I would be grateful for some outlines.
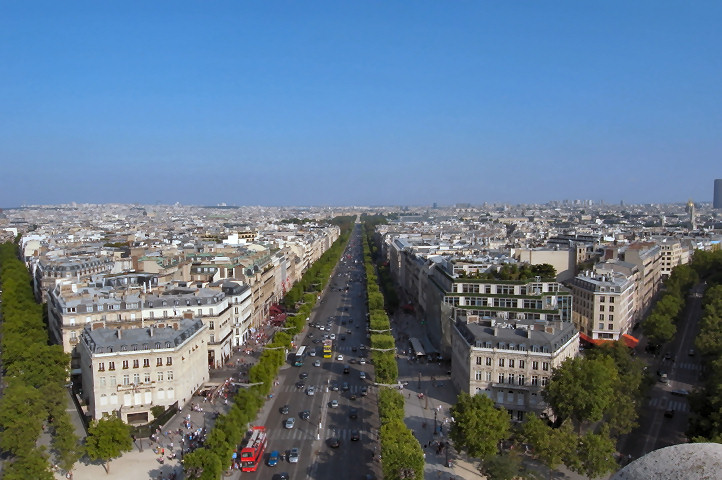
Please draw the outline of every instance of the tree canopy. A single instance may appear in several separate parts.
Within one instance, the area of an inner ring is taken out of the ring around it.
[[[497,455],[499,442],[504,439],[508,438],[510,431],[510,417],[506,410],[495,407],[494,402],[485,395],[476,395],[472,396],[463,391],[459,396],[456,403],[451,409],[451,414],[454,419],[449,436],[457,449],[466,451],[470,456],[482,459]]]
[[[130,427],[117,417],[111,416],[107,416],[101,419],[93,421],[88,429],[88,434],[85,441],[85,449],[87,454],[91,459],[103,461],[106,473],[109,473],[110,463],[112,459],[120,457],[122,453],[132,450],[132,441],[130,433]]]

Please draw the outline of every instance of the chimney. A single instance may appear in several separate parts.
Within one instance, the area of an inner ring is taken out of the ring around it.
[[[122,328],[118,328],[117,331],[117,335],[118,339],[121,339],[122,338],[121,329]]]
[[[149,336],[152,337],[153,337],[154,329],[155,328],[151,325],[149,328]]]
[[[173,324],[173,328],[174,330],[178,330],[179,326],[180,325],[176,322],[174,323]]]

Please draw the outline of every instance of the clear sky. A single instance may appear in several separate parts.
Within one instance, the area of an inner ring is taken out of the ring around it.
[[[18,1],[0,0],[0,206],[89,202],[267,205],[415,205],[496,202],[527,203],[566,199],[589,199],[606,203],[712,201],[713,178],[722,178],[722,1],[342,1]]]

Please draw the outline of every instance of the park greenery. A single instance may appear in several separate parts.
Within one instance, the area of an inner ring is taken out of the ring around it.
[[[386,221],[384,216],[364,216],[362,218],[364,228],[363,246],[369,321],[369,331],[379,332],[370,334],[370,345],[376,380],[379,385],[378,399],[378,408],[382,426],[379,433],[381,448],[383,478],[390,480],[403,479],[424,480],[424,456],[419,441],[405,424],[404,401],[403,395],[394,387],[398,382],[398,368],[395,352],[395,340],[391,333],[391,326],[387,311],[396,308],[398,301],[387,267],[374,262],[379,259],[377,246],[374,241],[375,226]]]
[[[31,279],[26,267],[18,258],[16,245],[8,242],[0,245],[0,285],[2,289],[2,300],[0,307],[2,322],[0,328],[5,388],[0,403],[0,449],[7,454],[9,459],[5,464],[4,479],[32,478],[41,480],[53,478],[50,461],[64,470],[71,470],[80,455],[81,449],[66,409],[66,386],[68,379],[70,357],[62,351],[62,346],[50,344],[43,314],[43,306],[36,303],[31,285]],[[44,429],[51,435],[50,452],[39,441]]]

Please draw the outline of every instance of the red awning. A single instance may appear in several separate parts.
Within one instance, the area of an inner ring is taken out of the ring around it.
[[[636,347],[639,342],[639,340],[632,336],[627,334],[625,334],[620,337],[619,341],[622,341],[627,347],[632,348]],[[598,339],[594,339],[581,332],[580,333],[580,339],[590,344],[596,345],[600,345],[614,340]]]
[[[638,345],[639,341],[639,340],[632,336],[627,334],[623,334],[625,335],[622,335],[621,339],[625,344],[626,346],[630,348],[634,348]]]
[[[602,340],[598,339],[594,339],[581,332],[579,334],[581,340],[590,344],[599,344],[603,342]]]

